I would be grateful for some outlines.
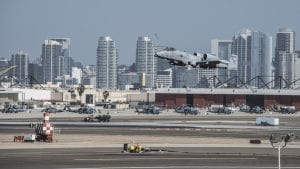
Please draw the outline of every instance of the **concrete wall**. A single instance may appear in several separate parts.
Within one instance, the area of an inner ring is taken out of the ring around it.
[[[51,91],[49,90],[32,89],[27,89],[15,88],[11,88],[12,91],[15,91],[23,93],[24,101],[35,100],[51,100]]]

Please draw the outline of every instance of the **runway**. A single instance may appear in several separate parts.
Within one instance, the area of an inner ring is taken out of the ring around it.
[[[159,168],[172,169],[273,169],[277,168],[277,150],[272,148],[269,143],[268,139],[271,133],[286,134],[292,132],[300,136],[300,118],[298,115],[290,116],[280,116],[280,126],[256,126],[255,121],[256,115],[230,116],[217,115],[205,116],[185,116],[174,114],[158,116],[129,114],[112,114],[112,122],[106,123],[94,122],[90,123],[81,121],[85,115],[71,114],[66,113],[52,115],[51,121],[60,132],[54,136],[55,142],[51,143],[12,143],[12,135],[20,135],[34,132],[34,128],[29,128],[29,123],[40,123],[43,116],[39,113],[27,114],[7,115],[2,114],[5,118],[0,119],[1,146],[0,153],[0,164],[1,168],[24,169],[34,168],[53,169],[161,169]],[[282,150],[282,168],[295,169],[300,168],[299,137]],[[157,149],[162,149],[167,151],[136,154],[125,154],[121,153],[123,143],[129,143],[132,141]],[[258,145],[249,144],[249,139],[258,139],[262,140],[262,144]]]
[[[20,168],[27,169],[37,168],[50,169],[153,169],[157,168],[192,169],[225,169],[229,168],[234,169],[275,169],[277,164],[276,150],[271,148],[256,148],[251,149],[245,148],[182,148],[169,148],[169,152],[153,152],[137,154],[121,153],[121,148],[95,148],[59,149],[50,149],[4,150],[0,150],[0,164],[1,168],[5,168],[16,169]],[[300,168],[299,149],[284,149],[282,153],[282,168],[291,169],[295,169]]]

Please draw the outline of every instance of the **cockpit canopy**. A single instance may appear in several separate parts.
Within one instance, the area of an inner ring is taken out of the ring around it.
[[[172,47],[166,47],[165,50],[168,51],[175,51],[176,49]]]

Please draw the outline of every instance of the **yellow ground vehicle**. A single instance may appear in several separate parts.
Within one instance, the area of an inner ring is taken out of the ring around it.
[[[133,144],[129,145],[128,143],[125,143],[123,148],[123,152],[138,153],[147,152],[145,151],[150,151],[150,149],[148,148],[146,148],[138,144]]]

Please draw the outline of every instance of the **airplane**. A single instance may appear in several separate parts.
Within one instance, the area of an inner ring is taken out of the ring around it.
[[[189,66],[195,68],[200,68],[209,69],[220,68],[227,69],[229,62],[226,60],[222,60],[220,59],[216,56],[209,54],[196,53],[191,54],[184,51],[177,50],[174,48],[168,48],[168,47],[163,50],[156,53],[155,52],[155,57],[156,57],[164,59],[169,60],[169,61],[171,65],[182,66]]]

